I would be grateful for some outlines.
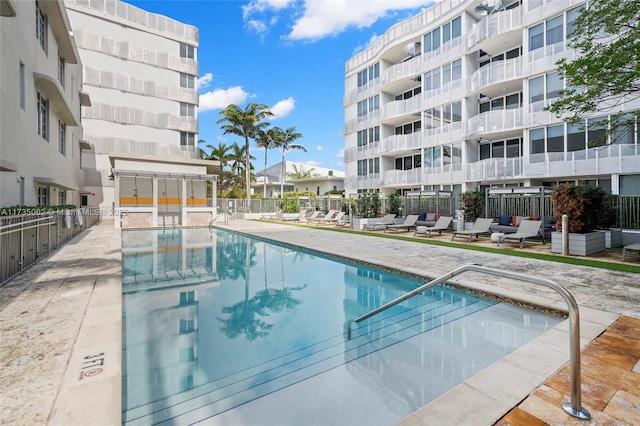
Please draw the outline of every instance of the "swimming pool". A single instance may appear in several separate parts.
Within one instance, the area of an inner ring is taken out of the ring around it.
[[[221,230],[211,229],[187,229],[179,230],[123,230],[123,422],[127,424],[191,424],[206,420],[206,424],[393,424],[560,322],[561,319],[439,287],[405,302],[356,326],[351,340],[345,341],[346,322],[421,285],[420,281]]]

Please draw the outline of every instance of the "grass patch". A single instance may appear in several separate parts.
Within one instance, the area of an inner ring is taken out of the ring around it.
[[[290,223],[276,222],[283,225],[294,226],[331,232],[336,232],[363,235],[371,237],[384,238],[453,248],[518,257],[542,260],[552,262],[606,269],[623,272],[640,273],[640,266],[622,263],[611,262],[587,258],[554,255],[524,251],[503,249],[495,247],[488,247],[437,240],[433,240],[426,238],[417,238],[410,236],[354,230],[347,228],[341,228],[330,226],[325,227],[310,225],[299,223]],[[274,223],[272,220],[268,223]]]

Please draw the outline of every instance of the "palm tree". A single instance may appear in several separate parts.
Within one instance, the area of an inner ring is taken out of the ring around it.
[[[267,198],[267,192],[266,188],[267,184],[266,174],[267,164],[267,154],[268,150],[274,147],[275,140],[277,137],[277,132],[276,128],[270,128],[266,131],[260,131],[256,140],[257,146],[265,149],[264,166],[263,189],[263,198]]]
[[[287,175],[289,179],[295,180],[304,179],[313,177],[318,175],[315,173],[311,173],[316,169],[312,168],[311,168],[307,170],[302,166],[298,169],[298,168],[294,163],[293,166],[293,172],[288,173]]]
[[[248,156],[250,160],[256,160],[255,157],[249,156],[246,155],[246,146],[241,146],[234,142],[230,147],[231,152],[228,157],[230,165],[231,180],[231,191],[234,195],[234,199],[238,193],[246,190],[242,177],[242,176],[246,166],[245,160]],[[252,175],[251,171],[254,167],[249,160],[250,171],[244,175],[248,175],[250,183],[252,180]]]
[[[296,132],[295,126],[284,130],[278,127],[275,127],[277,133],[277,137],[273,146],[282,149],[282,160],[281,175],[280,179],[281,183],[281,191],[280,196],[283,197],[284,193],[284,184],[286,168],[285,157],[285,151],[297,149],[307,152],[304,146],[294,143],[294,141],[302,137],[302,134]]]
[[[230,159],[230,147],[223,143],[219,143],[217,147],[215,147],[209,144],[205,146],[210,149],[210,153],[207,155],[205,154],[203,158],[209,160],[216,160],[220,162],[220,176],[219,183],[217,186],[217,197],[222,198],[224,190],[230,187],[231,177],[232,179],[231,173],[226,168]],[[202,149],[201,152],[205,152]],[[202,140],[203,144],[204,140]]]
[[[251,167],[250,160],[250,139],[255,139],[259,131],[269,126],[269,122],[263,121],[268,117],[273,115],[269,109],[268,105],[261,104],[249,103],[244,110],[237,105],[231,104],[219,113],[224,116],[218,120],[217,124],[225,123],[221,127],[225,134],[232,134],[243,137],[245,142],[245,183],[247,202],[247,208],[250,208],[250,171]]]

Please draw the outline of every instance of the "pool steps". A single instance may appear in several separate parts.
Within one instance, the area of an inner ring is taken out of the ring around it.
[[[137,407],[130,407],[124,412],[123,421],[126,425],[167,424],[187,424],[213,416],[273,392],[307,379],[425,332],[493,305],[493,303],[467,296],[451,297],[451,293],[444,290],[438,290],[417,297],[383,315],[362,323],[355,330],[351,340],[345,341],[345,335],[335,336],[244,370],[195,387],[189,390]]]

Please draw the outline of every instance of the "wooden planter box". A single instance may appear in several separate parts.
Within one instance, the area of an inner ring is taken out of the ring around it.
[[[584,234],[573,233],[569,233],[569,255],[588,256],[605,250],[605,232],[596,231]],[[562,253],[562,232],[551,232],[552,242],[552,253]]]

